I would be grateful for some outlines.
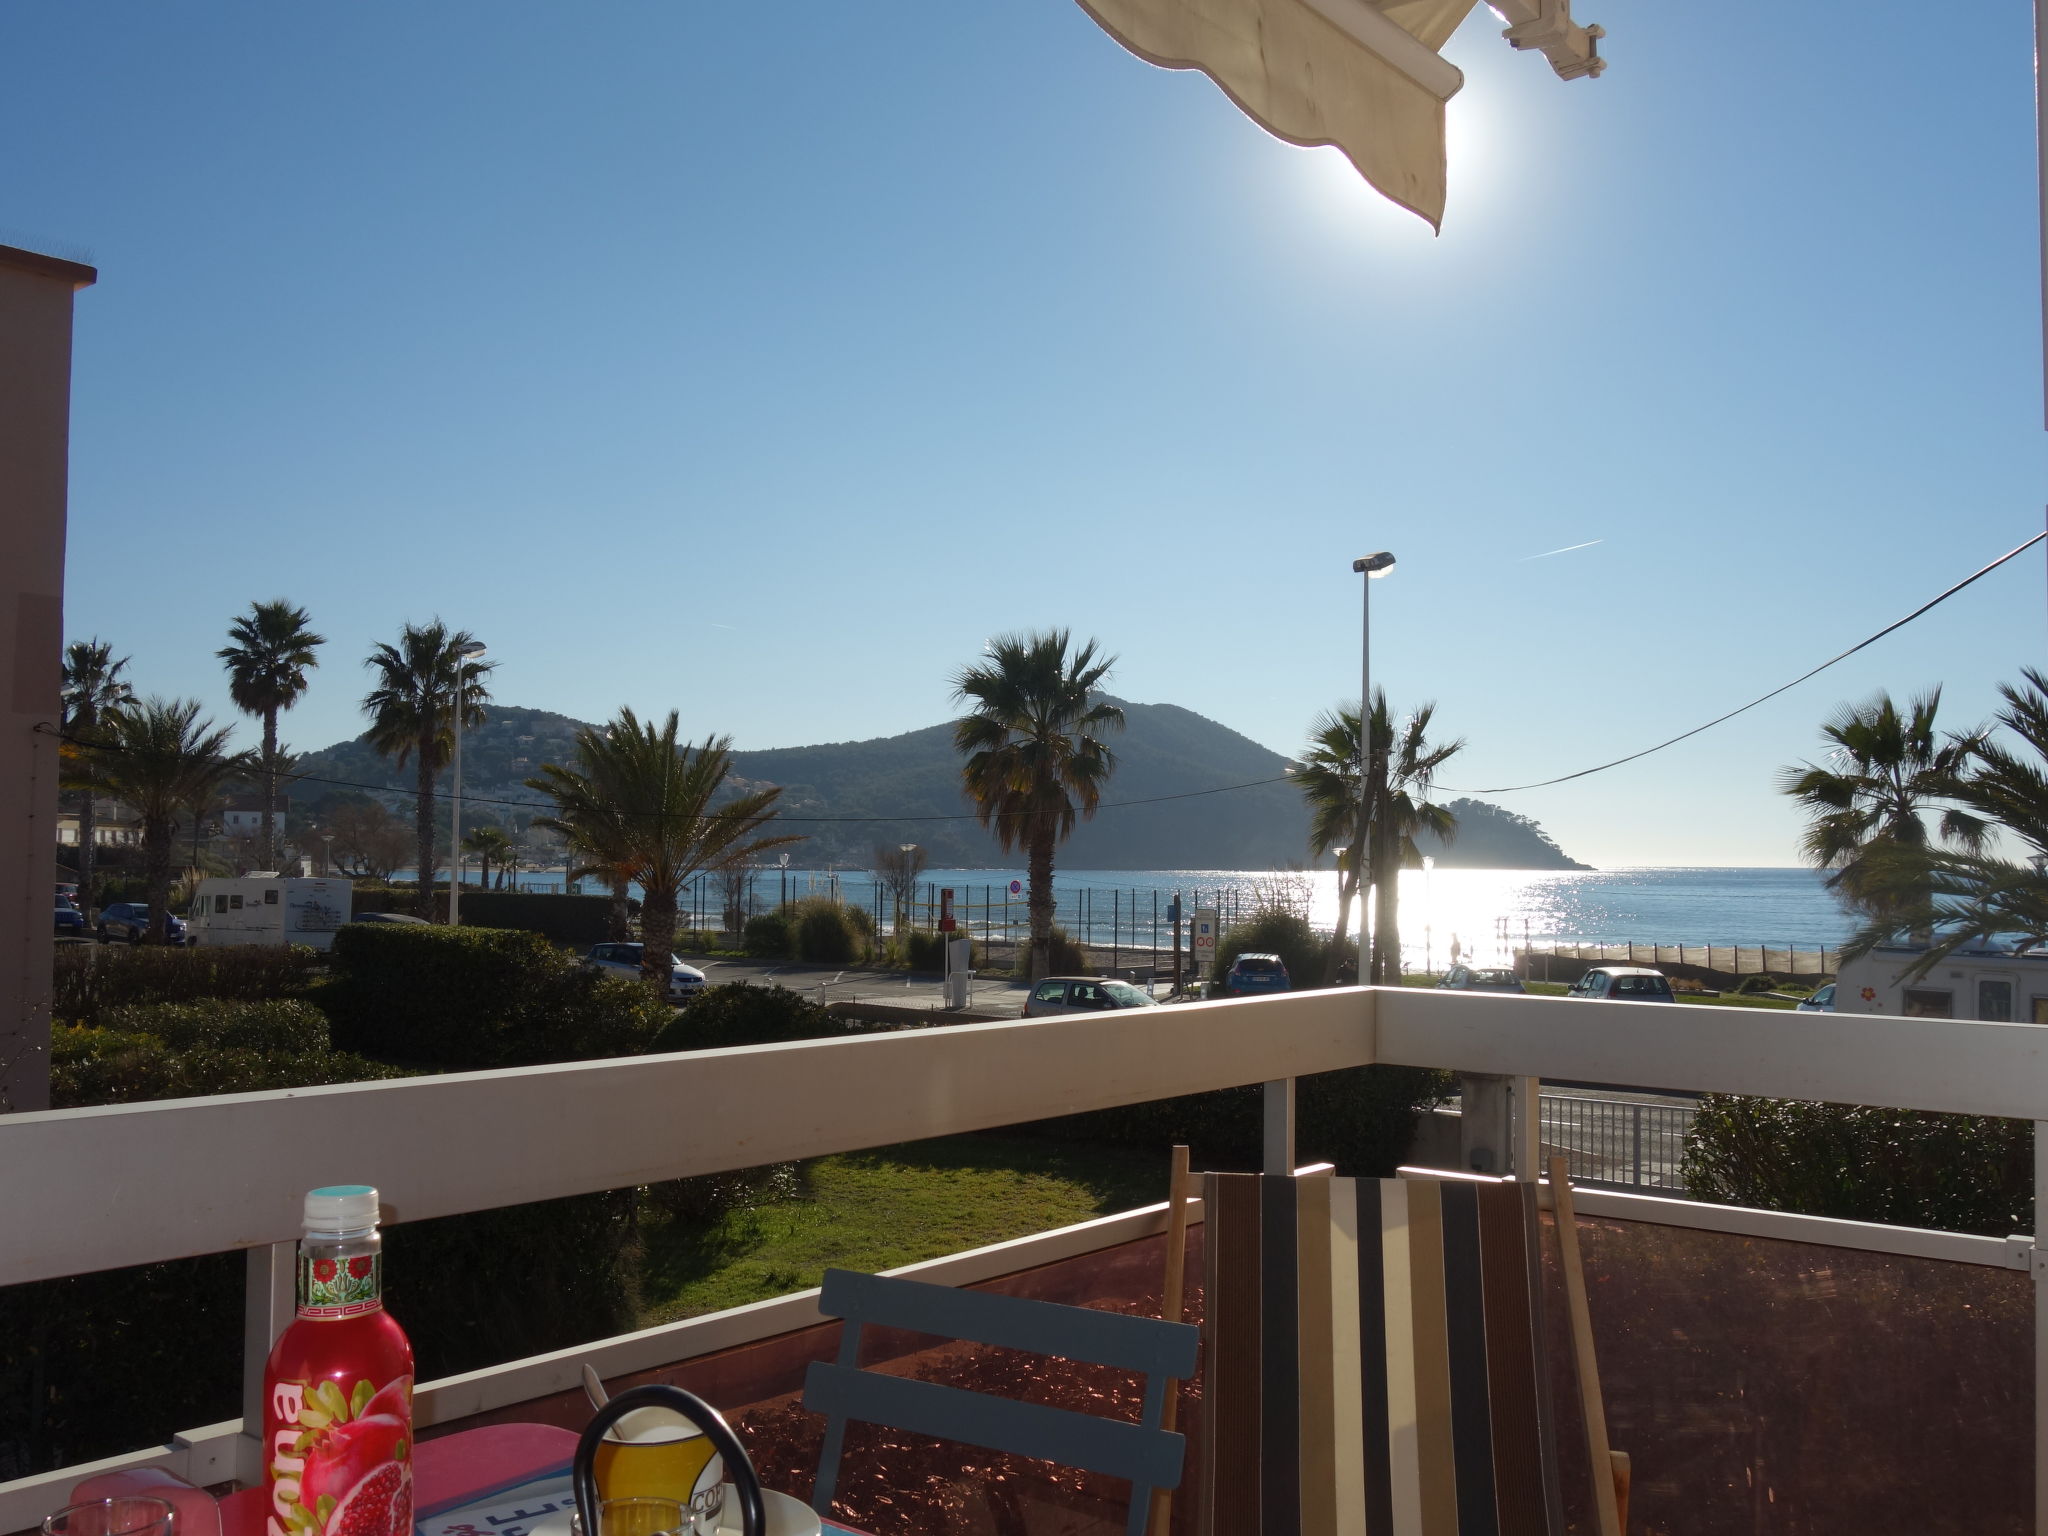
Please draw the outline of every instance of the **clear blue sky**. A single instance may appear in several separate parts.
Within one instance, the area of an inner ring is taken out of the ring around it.
[[[305,603],[333,644],[285,738],[304,748],[356,733],[368,645],[435,613],[491,641],[502,700],[598,719],[624,702],[762,747],[892,733],[947,717],[950,675],[998,630],[1066,624],[1119,652],[1116,692],[1190,707],[1287,751],[1319,708],[1356,691],[1357,553],[1392,547],[1401,567],[1374,589],[1376,677],[1471,742],[1449,782],[1475,788],[1550,776],[1653,742],[1805,669],[2038,529],[2043,494],[2029,16],[2012,0],[1930,40],[1925,7],[1580,3],[1610,33],[1604,79],[1561,83],[1478,10],[1447,50],[1469,77],[1451,108],[1451,195],[1443,236],[1375,197],[1335,156],[1267,139],[1200,76],[1150,69],[1064,2],[712,5],[9,5],[0,15],[0,237],[96,261],[103,281],[79,300],[68,630],[131,650],[141,686],[229,707],[213,655],[233,612],[273,594]],[[1500,798],[1596,863],[1794,863],[1797,821],[1771,784],[1839,699],[1945,683],[1956,725],[1988,714],[1995,682],[2042,658],[2042,559],[2035,553],[1853,662],[1700,741],[1571,787]]]

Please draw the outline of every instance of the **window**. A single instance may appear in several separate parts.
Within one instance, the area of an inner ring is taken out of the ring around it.
[[[2011,1022],[2013,1018],[2014,984],[2008,980],[1983,979],[1977,983],[1977,1017],[1979,1021],[2000,1022]]]
[[[2032,1022],[2038,1025],[2048,1025],[2048,996],[2035,996],[2031,998]]]
[[[1066,986],[1064,982],[1042,982],[1033,993],[1033,1001],[1045,1003],[1061,1003],[1065,1001]]]
[[[225,913],[228,908],[228,900],[225,894],[217,894],[214,898],[213,910],[217,913]]]
[[[1110,1001],[1100,985],[1087,982],[1075,982],[1072,987],[1072,1004],[1077,1007],[1099,1009],[1111,1006]]]
[[[240,910],[243,905],[243,898],[241,894],[238,893],[229,895],[229,906],[230,910]]]
[[[1950,991],[1929,989],[1907,989],[1904,995],[1903,1014],[1908,1017],[1953,1018],[1953,995]]]
[[[264,905],[278,905],[279,892],[274,888],[267,888],[264,893]]]

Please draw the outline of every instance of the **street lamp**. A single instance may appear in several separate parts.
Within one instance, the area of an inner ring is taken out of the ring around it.
[[[487,648],[482,641],[472,640],[454,648],[458,659],[453,694],[453,728],[450,884],[447,922],[452,926],[459,924],[459,896],[461,885],[461,805],[464,684],[466,663],[486,652]]]
[[[1367,577],[1362,586],[1362,610],[1360,756],[1361,781],[1357,847],[1359,864],[1357,890],[1360,902],[1358,983],[1365,986],[1370,980],[1370,942],[1365,903],[1370,886],[1371,768],[1373,754],[1371,740],[1370,611],[1369,597],[1371,580],[1386,576],[1395,566],[1395,558],[1389,551],[1380,551],[1353,561],[1352,570]]]

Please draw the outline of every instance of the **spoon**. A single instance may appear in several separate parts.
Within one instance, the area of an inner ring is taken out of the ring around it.
[[[602,1409],[608,1401],[608,1394],[602,1381],[597,1372],[591,1364],[584,1362],[581,1367],[582,1383],[587,1396],[594,1408]]]

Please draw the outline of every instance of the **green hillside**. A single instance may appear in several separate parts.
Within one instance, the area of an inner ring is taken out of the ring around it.
[[[1306,817],[1298,791],[1284,779],[1285,757],[1179,705],[1123,703],[1128,728],[1111,740],[1119,762],[1097,818],[1079,825],[1060,856],[1067,869],[1272,869],[1306,861]],[[735,777],[747,784],[780,784],[784,822],[810,840],[791,851],[793,862],[866,864],[875,844],[920,843],[936,867],[981,867],[1011,864],[964,804],[949,723],[895,736],[734,754]],[[470,824],[487,815],[522,823],[533,810],[497,802],[532,802],[536,796],[522,784],[544,762],[569,760],[580,721],[545,711],[506,705],[464,740],[464,784]],[[1463,825],[1455,845],[1434,851],[1441,867],[1577,868],[1531,820],[1470,800],[1454,802]],[[323,779],[400,789],[411,780],[359,738],[299,758],[300,772]],[[309,805],[337,786],[307,781],[294,790],[294,801]]]

